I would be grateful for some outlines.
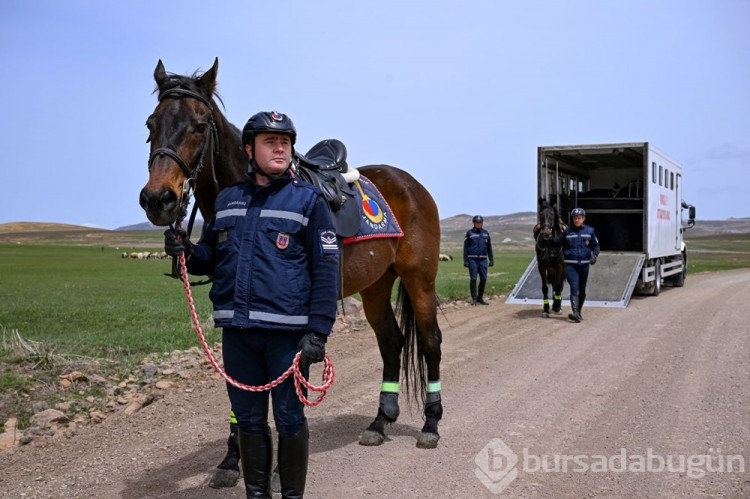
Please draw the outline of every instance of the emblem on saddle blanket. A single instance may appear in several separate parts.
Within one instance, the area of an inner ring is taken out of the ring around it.
[[[358,180],[353,183],[356,198],[361,209],[359,229],[353,236],[343,238],[343,244],[350,244],[369,239],[378,238],[394,238],[403,237],[403,232],[391,209],[382,195],[374,184],[364,176],[360,176]]]

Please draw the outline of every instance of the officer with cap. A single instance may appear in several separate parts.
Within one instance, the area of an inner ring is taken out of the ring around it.
[[[483,298],[487,277],[487,268],[494,265],[494,260],[490,235],[488,231],[483,228],[483,216],[477,215],[472,218],[473,228],[467,231],[465,236],[463,254],[464,266],[469,268],[470,280],[470,291],[473,305],[479,304],[484,305],[489,305]],[[479,285],[477,289],[477,275],[479,278]]]

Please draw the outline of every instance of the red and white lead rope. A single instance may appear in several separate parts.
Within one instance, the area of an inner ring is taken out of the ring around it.
[[[323,385],[319,386],[312,385],[304,377],[299,367],[301,352],[297,353],[291,366],[278,378],[265,385],[259,386],[246,385],[229,376],[216,359],[206,341],[194,303],[187,271],[184,253],[181,253],[179,258],[181,277],[185,290],[193,325],[197,333],[204,351],[212,366],[228,383],[237,388],[249,391],[264,391],[272,389],[284,381],[290,375],[294,374],[295,390],[301,402],[307,406],[317,406],[323,401],[328,389],[333,384],[335,377],[334,366],[329,356],[325,355],[322,376]],[[321,393],[319,397],[311,402],[302,391],[302,386],[312,391]]]

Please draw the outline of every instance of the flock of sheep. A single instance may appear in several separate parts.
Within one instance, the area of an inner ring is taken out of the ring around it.
[[[140,260],[151,259],[166,259],[170,257],[164,252],[150,252],[147,251],[143,252],[123,252],[120,257],[124,259],[127,258]]]
[[[149,259],[167,259],[168,255],[164,252],[124,252],[121,254],[121,258],[125,259],[127,258],[140,260]],[[440,254],[439,257],[440,261],[452,261],[453,259],[450,255],[444,254]]]

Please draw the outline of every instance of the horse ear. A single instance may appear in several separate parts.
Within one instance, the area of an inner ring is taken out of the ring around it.
[[[210,69],[208,70],[199,78],[197,83],[199,87],[204,91],[205,95],[209,96],[213,95],[216,85],[216,79],[218,71],[218,57],[216,57],[214,63]]]
[[[164,81],[168,80],[168,75],[160,58],[154,72],[154,78],[158,86],[160,87]]]

